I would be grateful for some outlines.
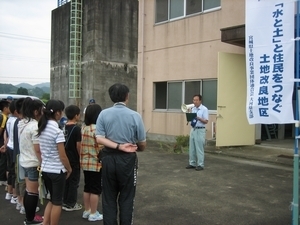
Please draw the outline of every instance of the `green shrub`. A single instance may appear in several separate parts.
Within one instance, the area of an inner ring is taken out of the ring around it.
[[[182,153],[188,151],[189,141],[189,135],[181,135],[176,137],[176,142],[174,146],[174,152],[177,153]]]

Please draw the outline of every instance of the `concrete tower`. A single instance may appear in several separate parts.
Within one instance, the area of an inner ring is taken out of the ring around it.
[[[133,109],[137,108],[137,67],[138,45],[138,1],[134,0],[90,0],[86,1],[82,0],[73,0],[70,2],[66,2],[59,7],[52,11],[51,46],[51,98],[62,100],[66,105],[75,104],[79,106],[82,110],[87,105],[90,98],[94,98],[99,105],[103,108],[111,107],[112,103],[108,94],[108,88],[113,84],[118,82],[126,84],[130,90],[130,98],[129,107]]]

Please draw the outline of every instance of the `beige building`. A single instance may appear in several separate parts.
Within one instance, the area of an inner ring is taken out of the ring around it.
[[[155,140],[174,140],[177,135],[189,135],[190,125],[187,125],[185,115],[181,110],[182,103],[191,104],[193,95],[200,93],[203,97],[203,103],[209,110],[209,122],[207,126],[207,139],[215,139],[217,146],[252,145],[262,139],[289,138],[293,136],[293,124],[283,125],[249,125],[246,116],[246,89],[245,42],[245,1],[241,0],[139,0],[139,26],[137,107],[144,120],[148,138]]]
[[[185,114],[181,111],[181,104],[191,104],[193,95],[199,93],[203,95],[203,103],[209,110],[209,122],[207,126],[207,139],[216,139],[216,146],[251,145],[261,140],[261,131],[264,131],[264,125],[249,125],[246,116],[246,91],[245,44],[245,1],[239,0],[139,0],[139,33],[138,56],[138,73],[137,108],[144,120],[145,126],[148,132],[148,138],[155,140],[172,140],[179,135],[189,135],[190,125],[187,125]]]

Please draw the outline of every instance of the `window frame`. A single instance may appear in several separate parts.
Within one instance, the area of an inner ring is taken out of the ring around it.
[[[210,79],[199,79],[185,80],[181,80],[163,81],[159,81],[153,82],[153,111],[158,112],[177,112],[175,113],[181,112],[181,109],[168,109],[168,104],[169,98],[168,94],[169,88],[169,83],[177,83],[181,82],[182,87],[181,100],[181,104],[190,104],[193,102],[184,102],[185,98],[185,92],[186,82],[200,82],[200,95],[204,94],[203,93],[203,81],[216,81],[216,83],[218,79],[216,78],[212,78]],[[156,108],[156,99],[157,97],[156,83],[166,83],[166,96],[165,109],[160,109]],[[218,114],[217,113],[217,98],[216,101],[216,109],[212,110],[208,109],[209,114],[214,115]]]
[[[204,1],[208,1],[206,0],[201,0],[202,6],[201,5],[202,10],[199,12],[194,13],[186,15],[186,4],[187,4],[186,0],[182,0],[184,1],[183,8],[183,16],[177,17],[170,19],[170,12],[171,14],[170,7],[170,1],[172,0],[166,0],[168,5],[168,13],[167,18],[169,19],[162,21],[158,22],[156,21],[157,17],[156,13],[157,1],[158,0],[156,0],[154,10],[155,8],[154,14],[155,12],[154,19],[154,24],[158,25],[164,23],[171,22],[177,20],[178,20],[189,17],[206,13],[219,10],[221,9],[221,0],[220,1],[220,6],[219,6],[212,8],[204,10]]]

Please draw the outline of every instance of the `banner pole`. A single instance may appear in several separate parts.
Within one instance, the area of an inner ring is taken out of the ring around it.
[[[299,82],[300,81],[296,82],[296,97],[295,118],[296,119],[295,126],[295,141],[294,154],[293,185],[293,205],[292,203],[293,209],[293,225],[298,225],[299,221],[299,157],[298,150],[299,128],[299,101]],[[295,65],[296,71],[296,79],[300,79],[299,72],[299,62],[300,46],[299,42],[298,37],[300,37],[300,28],[299,30],[300,22],[300,4],[299,0],[297,0],[297,7],[296,28],[296,60],[296,67]]]

